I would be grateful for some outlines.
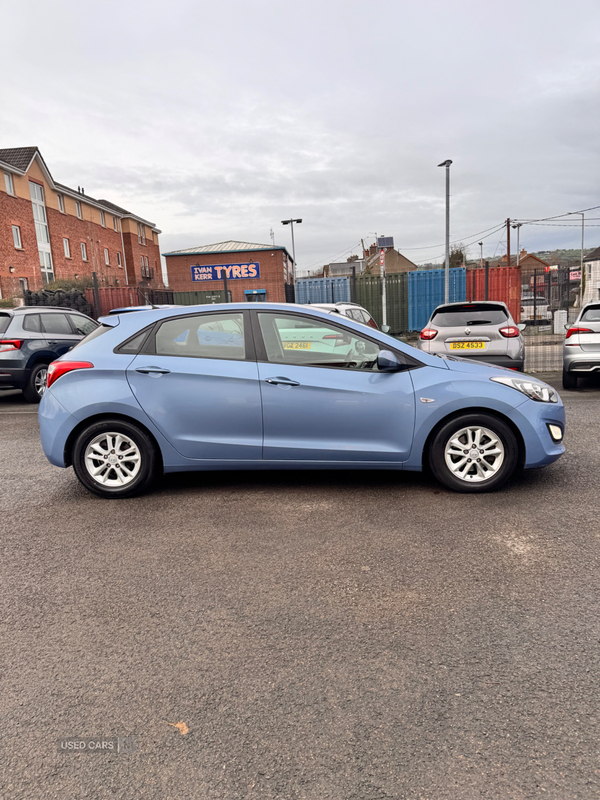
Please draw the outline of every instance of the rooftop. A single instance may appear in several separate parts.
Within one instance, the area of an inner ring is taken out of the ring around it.
[[[225,253],[278,250],[284,250],[287,254],[287,249],[280,245],[253,243],[230,240],[222,242],[198,246],[161,254],[165,256],[195,255]]]

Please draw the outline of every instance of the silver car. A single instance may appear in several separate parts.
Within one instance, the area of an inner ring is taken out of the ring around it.
[[[376,322],[367,310],[358,304],[350,302],[339,302],[333,303],[318,303],[310,304],[306,307],[312,308],[316,308],[322,311],[334,314],[340,314],[349,318],[355,321],[386,333],[390,332],[390,326],[382,325],[380,329]]]
[[[585,305],[574,324],[567,326],[567,331],[563,347],[563,388],[568,389],[573,389],[577,387],[578,375],[600,374],[600,302],[593,302]]]
[[[507,306],[503,302],[479,301],[439,305],[433,312],[426,326],[421,332],[417,347],[425,352],[448,356],[452,355],[489,363],[523,372],[524,360],[524,346],[521,331],[525,328],[524,324],[516,325]]]

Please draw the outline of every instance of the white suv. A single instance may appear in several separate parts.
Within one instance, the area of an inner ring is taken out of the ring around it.
[[[381,330],[384,333],[389,333],[390,329],[389,325],[384,325],[380,328],[368,311],[356,303],[348,302],[339,302],[335,303],[322,303],[308,304],[308,307],[318,309],[330,313],[343,315],[357,322],[364,324],[377,330]]]

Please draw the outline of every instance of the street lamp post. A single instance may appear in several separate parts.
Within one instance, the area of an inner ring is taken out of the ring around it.
[[[522,223],[518,223],[514,225],[511,228],[516,229],[517,233],[517,264],[515,265],[519,266],[520,264],[520,247],[519,240],[520,228],[522,225]]]
[[[479,242],[480,252],[480,267],[483,267],[483,242]]]
[[[292,274],[294,283],[295,285],[296,259],[295,253],[294,230],[294,223],[298,224],[302,223],[302,219],[289,219],[287,220],[283,220],[281,221],[283,225],[291,225],[292,250],[293,262],[293,270]]]
[[[450,231],[450,209],[449,205],[450,199],[450,166],[453,162],[448,159],[437,166],[446,168],[446,214],[445,253],[445,303],[449,303],[449,274],[450,252],[450,245],[449,241]]]

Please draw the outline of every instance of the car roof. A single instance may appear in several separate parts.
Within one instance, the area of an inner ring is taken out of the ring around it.
[[[452,310],[454,308],[462,308],[472,306],[493,306],[497,307],[500,306],[507,310],[509,309],[503,301],[483,301],[475,300],[473,301],[465,301],[450,303],[444,303],[437,306],[432,314],[442,309]]]
[[[36,306],[22,306],[7,310],[20,313],[39,313],[40,311],[47,312],[61,312],[66,311],[74,313],[78,313],[87,316],[83,312],[78,309],[70,307],[50,306]]]

